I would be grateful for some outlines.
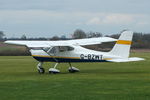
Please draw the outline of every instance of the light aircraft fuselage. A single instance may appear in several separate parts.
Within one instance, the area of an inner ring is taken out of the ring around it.
[[[38,49],[40,50],[35,50],[31,49],[30,51],[33,57],[37,60],[41,62],[109,62],[106,60],[114,59],[112,58],[117,58],[117,56],[106,54],[108,53],[96,51],[87,49],[80,46],[76,46],[74,49],[62,51],[58,48],[60,47],[52,47],[58,50],[55,50],[58,52],[52,53],[50,54],[45,52],[45,51]]]

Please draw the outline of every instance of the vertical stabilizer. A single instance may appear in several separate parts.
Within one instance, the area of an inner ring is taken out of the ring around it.
[[[118,40],[113,48],[109,53],[112,55],[119,56],[123,58],[128,58],[129,57],[130,49],[132,41],[133,33],[132,31],[126,31],[122,32]]]

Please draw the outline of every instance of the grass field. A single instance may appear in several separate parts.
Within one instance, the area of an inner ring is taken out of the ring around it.
[[[68,73],[67,69],[69,64],[61,64],[57,67],[62,71],[60,74],[53,75],[49,75],[47,71],[44,75],[39,75],[36,68],[37,62],[29,56],[0,56],[0,100],[149,100],[150,98],[150,53],[132,53],[132,56],[136,56],[145,58],[147,60],[139,62],[121,63],[73,63],[73,65],[81,70],[79,73]],[[53,63],[45,63],[44,66],[46,71],[51,67]]]

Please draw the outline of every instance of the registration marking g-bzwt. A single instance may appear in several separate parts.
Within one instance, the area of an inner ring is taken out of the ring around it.
[[[85,54],[81,54],[80,57],[82,59],[95,60],[102,60],[103,58],[103,56],[101,55],[90,54],[86,54],[85,56]]]

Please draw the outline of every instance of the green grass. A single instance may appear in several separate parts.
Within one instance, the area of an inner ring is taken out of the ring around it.
[[[73,63],[73,65],[81,70],[79,73],[68,73],[67,69],[69,64],[62,64],[58,65],[58,69],[62,70],[60,74],[53,75],[49,75],[47,72],[43,75],[38,75],[36,67],[37,63],[32,57],[28,56],[0,56],[0,100],[149,100],[150,98],[150,53],[132,53],[132,56],[136,56],[145,58],[147,60],[138,62],[120,63]],[[46,71],[51,67],[52,67],[54,63],[45,63],[44,66]]]

